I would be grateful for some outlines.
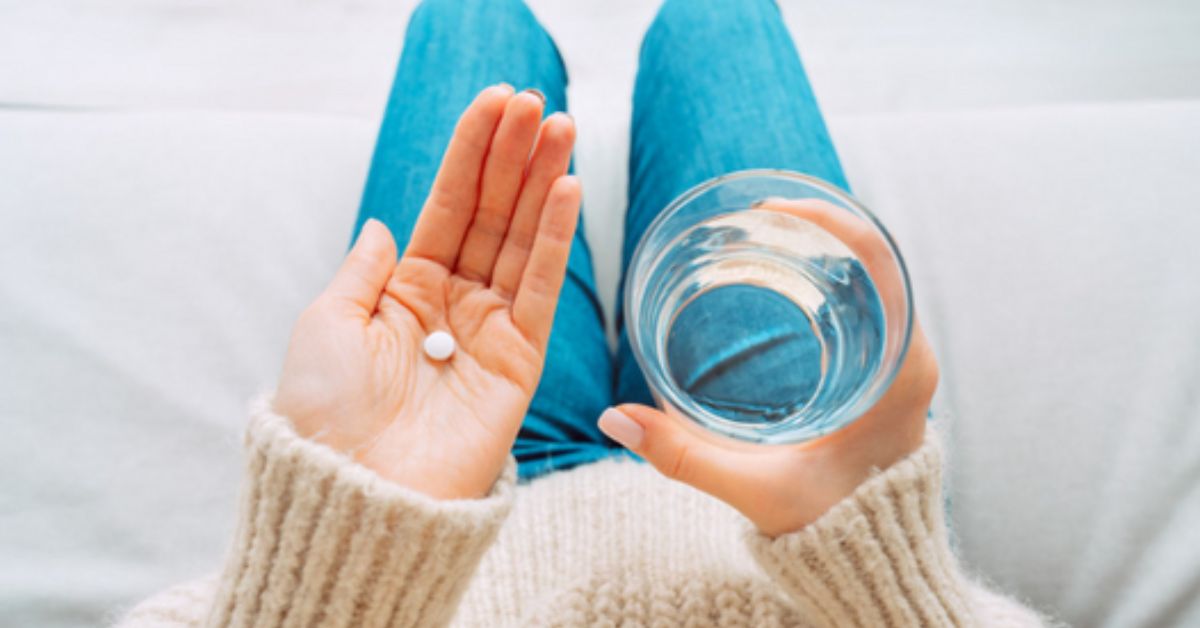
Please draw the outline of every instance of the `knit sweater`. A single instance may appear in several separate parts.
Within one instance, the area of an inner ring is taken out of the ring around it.
[[[171,589],[136,606],[119,624],[127,628],[203,626],[707,626],[1032,626],[1041,624],[1038,614],[969,580],[949,548],[943,512],[940,447],[933,436],[914,454],[872,477],[812,525],[772,539],[760,533],[741,514],[705,494],[658,476],[650,465],[630,460],[601,461],[517,485],[512,461],[486,497],[476,500],[439,501],[389,482],[326,447],[297,436],[287,419],[256,403],[246,437],[247,471],[237,533],[221,574]]]

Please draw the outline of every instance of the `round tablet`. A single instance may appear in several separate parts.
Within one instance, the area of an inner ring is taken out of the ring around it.
[[[427,336],[423,344],[424,351],[428,357],[434,360],[441,361],[448,359],[454,353],[456,346],[455,338],[445,331],[435,331]]]

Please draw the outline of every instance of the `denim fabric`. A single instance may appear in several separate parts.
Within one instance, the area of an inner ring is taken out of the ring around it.
[[[845,179],[796,52],[775,4],[767,0],[667,0],[650,28],[642,47],[634,99],[629,199],[623,248],[623,264],[652,218],[675,196],[699,182],[730,171],[758,167],[785,168],[811,174],[845,187]],[[355,232],[372,216],[388,225],[404,248],[459,115],[480,89],[503,80],[519,89],[538,88],[547,98],[547,113],[566,109],[566,71],[553,41],[520,0],[425,0],[413,13],[369,173]],[[605,408],[620,401],[652,401],[618,320],[619,347],[615,362],[605,342],[603,313],[596,294],[590,253],[579,228],[569,262],[568,275],[557,310],[543,376],[513,449],[523,480],[625,451],[598,431],[594,422]]]
[[[768,0],[667,0],[646,34],[641,50],[633,106],[628,205],[622,254],[623,268],[627,264],[643,232],[672,199],[699,183],[733,171],[756,168],[786,169],[812,175],[846,189],[846,180],[798,54],[775,3]],[[740,377],[749,376],[764,382],[782,361],[810,363],[815,340],[797,317],[777,317],[779,328],[756,330],[757,342],[775,346],[754,368],[722,370],[723,358],[732,359],[722,338],[710,337],[711,345],[695,347],[697,355],[714,356],[687,366],[696,372],[682,375],[683,380],[703,381],[708,390],[739,386]],[[653,402],[649,389],[632,354],[618,306],[617,397],[620,401]],[[719,320],[769,319],[779,305],[766,297],[747,302],[731,291],[708,304],[707,317]]]

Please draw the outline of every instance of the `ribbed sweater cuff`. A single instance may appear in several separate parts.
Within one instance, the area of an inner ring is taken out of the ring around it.
[[[512,504],[515,468],[512,460],[488,496],[477,500],[439,501],[385,480],[329,448],[297,436],[288,420],[272,412],[266,398],[255,402],[246,438],[248,466],[237,535],[208,622],[210,626],[292,625],[303,626],[429,626],[447,623],[480,558],[493,541]]]
[[[767,572],[789,592],[813,622],[821,626],[955,626],[972,625],[968,583],[948,545],[941,485],[941,452],[936,436],[931,433],[923,447],[902,461],[868,479],[851,495],[805,529],[771,539],[747,525],[747,540],[752,553]]]

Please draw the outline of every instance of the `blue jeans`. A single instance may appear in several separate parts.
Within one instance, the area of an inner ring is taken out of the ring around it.
[[[769,0],[667,0],[644,38],[634,96],[628,206],[622,252],[624,265],[653,217],[681,192],[713,176],[748,168],[783,168],[807,173],[845,187],[845,179],[802,66],[776,5]],[[413,12],[374,155],[355,231],[371,216],[389,225],[401,247],[408,240],[458,116],[480,89],[503,80],[519,89],[535,88],[545,94],[547,113],[566,109],[567,73],[553,41],[521,0],[426,0]],[[618,351],[614,357],[606,344],[603,312],[596,292],[590,253],[581,227],[576,236],[550,339],[543,375],[513,449],[523,480],[625,452],[596,428],[596,420],[605,408],[621,402],[653,402],[617,317]]]

